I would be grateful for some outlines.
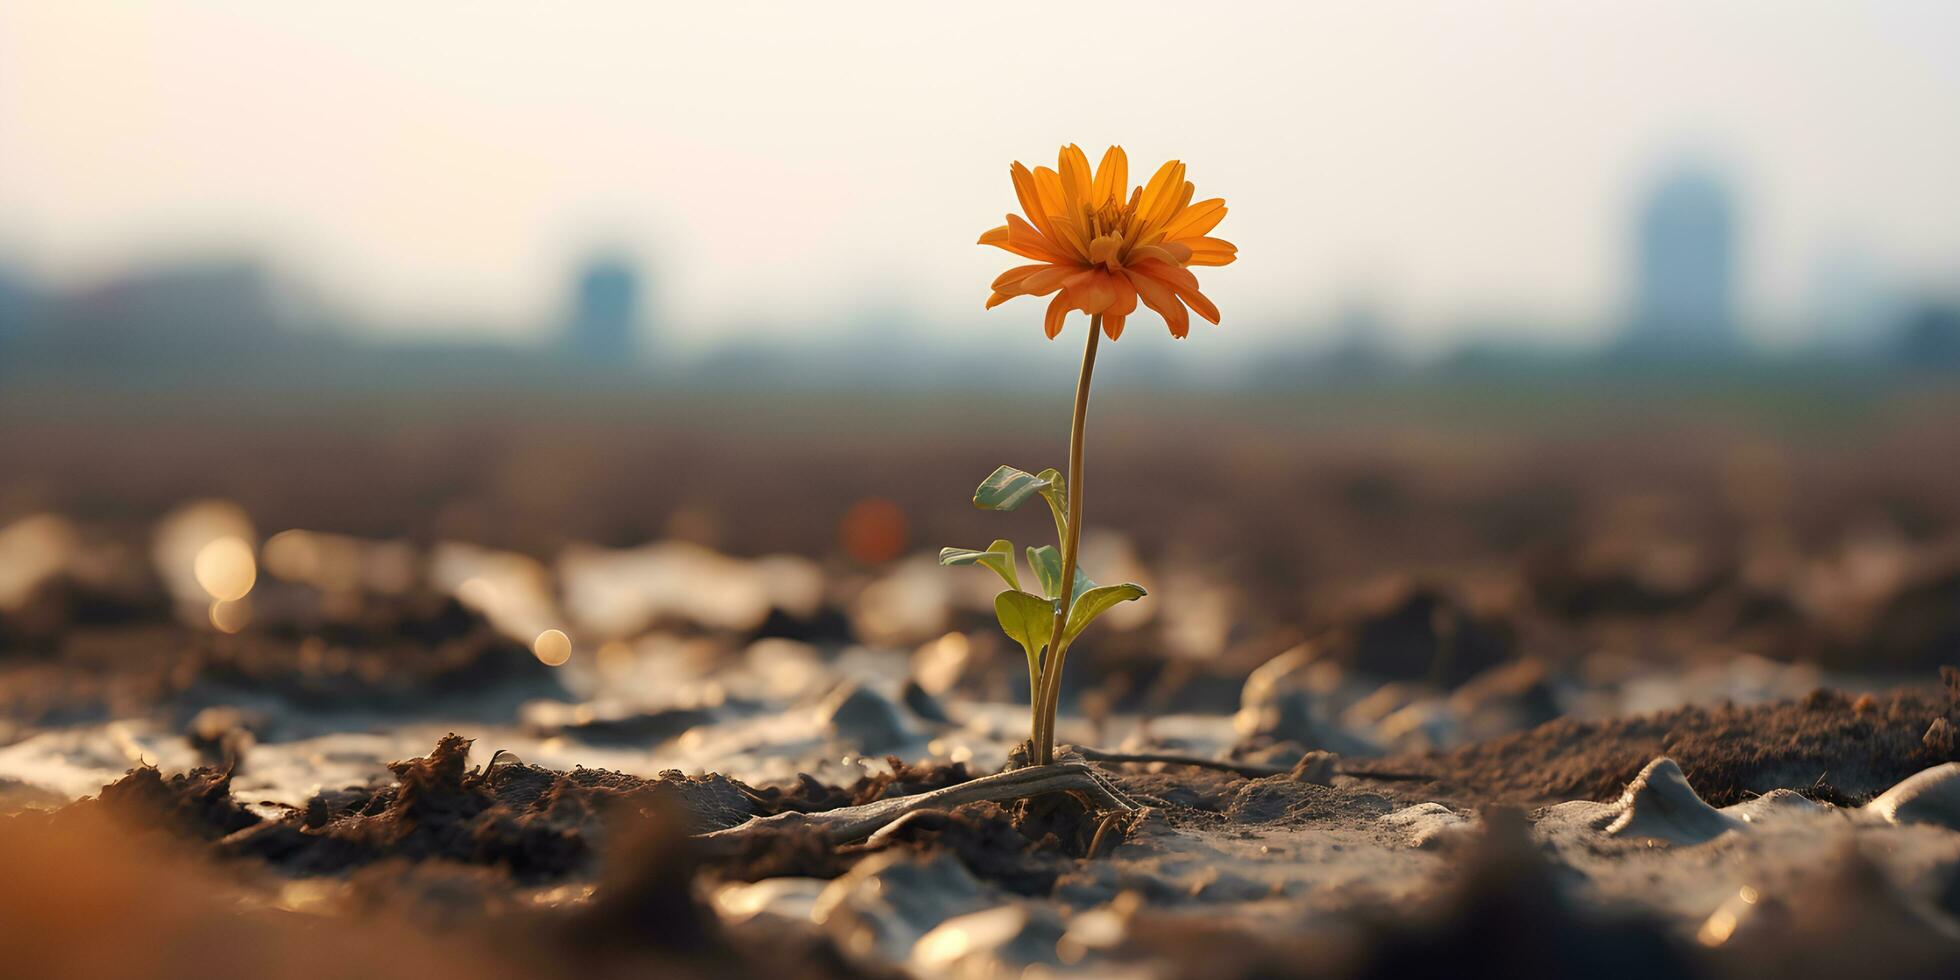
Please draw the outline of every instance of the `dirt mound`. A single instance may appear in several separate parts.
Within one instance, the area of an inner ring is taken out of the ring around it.
[[[1516,657],[1514,629],[1504,618],[1476,610],[1446,589],[1397,577],[1379,582],[1356,593],[1331,614],[1332,628],[1320,638],[1329,658],[1353,670],[1390,679],[1428,682],[1448,689]]]
[[[231,773],[207,769],[164,777],[156,767],[146,766],[133,770],[121,780],[104,788],[94,805],[129,827],[158,827],[180,836],[214,840],[261,823],[261,818],[240,806],[231,796]]]
[[[222,841],[223,852],[260,858],[294,874],[326,873],[387,858],[436,859],[505,868],[523,881],[549,880],[589,870],[596,843],[606,835],[608,818],[614,811],[631,814],[659,807],[687,814],[693,831],[719,829],[769,811],[750,788],[719,776],[689,777],[674,771],[651,780],[603,770],[554,771],[494,758],[482,769],[466,767],[469,741],[449,734],[428,757],[391,764],[397,785],[320,794],[286,820],[269,822]]]
[[[482,768],[467,765],[471,741],[453,734],[443,737],[428,756],[389,764],[395,783],[322,791],[278,819],[262,818],[232,799],[229,771],[206,767],[166,777],[153,767],[135,769],[91,799],[36,817],[53,823],[90,811],[103,811],[131,828],[159,829],[175,837],[212,842],[218,855],[261,861],[286,874],[305,876],[340,873],[392,859],[446,862],[505,870],[521,883],[552,881],[596,871],[598,853],[620,826],[638,827],[655,814],[679,821],[690,834],[726,829],[754,817],[789,812],[814,812],[941,788],[971,779],[965,764],[910,766],[893,757],[890,771],[866,776],[847,789],[804,777],[792,787],[758,789],[717,774],[691,776],[672,770],[651,780],[613,771],[581,768],[562,772],[529,765],[498,752]],[[754,835],[713,861],[722,877],[749,880],[785,875],[836,877],[870,849],[835,849],[816,834],[787,830]],[[1010,855],[1019,854],[1051,828],[1016,837]],[[1079,832],[1070,838],[1078,852],[1088,841]],[[1029,820],[1008,820],[1009,833]]]
[[[1724,806],[1779,788],[1796,789],[1815,799],[1841,804],[1862,803],[1911,774],[1956,757],[1951,741],[1926,737],[1960,721],[1960,706],[1951,690],[1905,689],[1879,698],[1819,690],[1800,700],[1745,707],[1688,708],[1610,721],[1557,720],[1527,731],[1451,751],[1400,756],[1382,761],[1377,768],[1433,774],[1436,779],[1411,790],[1432,799],[1549,803],[1575,799],[1610,800],[1653,758],[1665,755],[1677,761],[1698,793],[1712,805]]]

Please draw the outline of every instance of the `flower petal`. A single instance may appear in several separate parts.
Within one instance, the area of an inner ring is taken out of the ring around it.
[[[1016,254],[1045,262],[1066,261],[1060,256],[1056,255],[1051,246],[1035,232],[1032,239],[1020,233],[1010,224],[991,229],[978,238],[978,244],[998,247]],[[1019,221],[1018,217],[1010,216],[1010,222]]]
[[[1176,182],[1166,188],[1154,205],[1144,215],[1146,227],[1161,232],[1188,203],[1195,190],[1194,185],[1182,179],[1184,172],[1182,164],[1173,176]]]
[[[1044,330],[1047,337],[1051,340],[1058,336],[1062,328],[1064,320],[1069,309],[1066,292],[1057,295],[1051,302],[1047,310],[1044,323]]]
[[[1220,313],[1214,304],[1198,290],[1176,289],[1178,296],[1194,311],[1216,326],[1220,321]]]
[[[1034,177],[1025,165],[1017,161],[1010,166],[1010,175],[1023,213],[1037,229],[1050,238],[1056,237],[1052,229],[1047,222],[1047,211],[1043,208]]]
[[[1102,314],[1116,301],[1117,293],[1110,281],[1112,274],[1100,269],[1092,271],[1087,279],[1077,284],[1073,279],[1068,291],[1075,296],[1074,307],[1086,313],[1095,314]]]
[[[1127,192],[1127,156],[1120,146],[1110,146],[1096,169],[1090,200],[1091,206],[1098,206],[1113,199],[1117,199]]]
[[[1105,311],[1105,316],[1124,317],[1135,311],[1138,300],[1137,292],[1126,275],[1109,275],[1108,280],[1116,296]]]
[[[1076,221],[1067,216],[1059,215],[1049,215],[1048,222],[1060,234],[1055,242],[1077,262],[1088,262],[1089,243],[1083,230]]]
[[[1215,324],[1219,322],[1219,312],[1213,303],[1201,293],[1195,276],[1185,269],[1153,261],[1131,266],[1133,272],[1163,283],[1173,291],[1177,297],[1206,319]]]
[[[1069,144],[1060,151],[1058,158],[1058,170],[1062,178],[1065,203],[1069,206],[1067,213],[1071,215],[1088,200],[1093,181],[1086,155],[1076,144]]]
[[[1032,264],[1013,267],[1000,275],[992,282],[992,288],[997,290],[1008,284],[1020,281],[1035,273],[1052,266],[1048,264]]]
[[[1044,236],[1030,224],[1018,215],[1006,215],[1008,235],[1005,244],[982,237],[981,244],[993,244],[1026,257],[1048,262],[1066,262],[1079,261],[1080,257],[1070,253],[1067,248]],[[992,235],[1000,229],[996,229],[987,234]]]
[[[1182,340],[1188,333],[1188,313],[1171,287],[1162,281],[1132,269],[1127,269],[1126,273],[1142,302],[1163,317],[1173,336]]]
[[[1051,265],[1017,283],[1017,292],[1030,295],[1045,295],[1062,287],[1065,282],[1082,271],[1081,267],[1069,265]]]
[[[1229,264],[1235,260],[1237,249],[1232,243],[1214,238],[1202,237],[1193,239],[1186,239],[1183,243],[1191,248],[1192,256],[1186,264],[1196,266],[1221,266]]]
[[[1033,170],[1034,185],[1039,198],[1043,215],[1053,215],[1063,213],[1067,207],[1061,179],[1057,172],[1046,167],[1038,167]]]
[[[1063,282],[1063,295],[1068,298],[1071,308],[1090,314],[1101,313],[1113,296],[1113,291],[1098,285],[1098,281],[1108,274],[1100,268],[1082,269]]]
[[[1177,239],[1204,236],[1222,221],[1228,210],[1222,198],[1214,198],[1188,206],[1176,215],[1167,225],[1165,230],[1168,238]]]
[[[1173,180],[1182,182],[1181,164],[1174,159],[1163,164],[1145,185],[1140,200],[1137,214],[1140,218],[1152,211],[1163,196]]]
[[[1129,263],[1129,269],[1160,280],[1171,286],[1193,290],[1199,288],[1195,275],[1182,267],[1153,259]]]

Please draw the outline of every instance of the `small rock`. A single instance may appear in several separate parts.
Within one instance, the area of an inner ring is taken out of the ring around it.
[[[817,720],[832,739],[855,747],[865,753],[883,752],[903,745],[913,739],[895,705],[872,689],[847,682],[840,685],[827,696],[817,710]]]
[[[1327,751],[1314,751],[1308,753],[1297,762],[1289,775],[1294,781],[1325,786],[1331,786],[1339,756]]]
[[[920,939],[911,952],[909,967],[920,976],[1023,976],[1026,968],[1033,965],[1058,966],[1057,947],[1066,930],[1057,913],[1045,907],[1013,903],[947,920]]]
[[[901,701],[915,715],[928,722],[936,724],[952,724],[952,721],[936,698],[930,693],[915,679],[908,679],[901,692]]]
[[[1661,756],[1649,763],[1627,787],[1620,800],[1617,813],[1602,829],[1607,836],[1643,838],[1687,844],[1706,841],[1734,828],[1739,822],[1706,803],[1692,789],[1678,765],[1671,759]]]
[[[900,849],[871,855],[823,889],[810,908],[810,920],[817,922],[845,949],[860,956],[875,952],[885,961],[903,960],[921,937],[949,919],[989,907],[1000,899],[996,892],[979,882],[951,852],[942,851],[927,857]]]
[[[1425,849],[1434,849],[1467,837],[1477,825],[1473,819],[1436,802],[1425,802],[1400,809],[1379,817],[1377,822],[1406,832],[1409,846]]]
[[[200,710],[188,723],[185,733],[188,740],[207,762],[229,768],[235,768],[269,725],[270,719],[264,712],[219,705]]]
[[[1317,732],[1312,719],[1312,700],[1305,687],[1306,673],[1318,656],[1318,650],[1311,644],[1303,644],[1280,654],[1251,672],[1241,691],[1240,710],[1234,720],[1235,728],[1243,738],[1265,737],[1277,740],[1289,740],[1311,745],[1316,743]]]
[[[1865,806],[1864,810],[1892,824],[1928,824],[1960,831],[1960,763],[1949,762],[1920,772],[1898,783]]]
[[[1937,717],[1931,723],[1922,737],[1923,744],[1927,747],[1928,751],[1939,757],[1949,757],[1954,754],[1957,740],[1955,727],[1943,717]]]

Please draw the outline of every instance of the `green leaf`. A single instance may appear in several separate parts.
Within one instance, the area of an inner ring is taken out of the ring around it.
[[[1063,563],[1059,551],[1051,546],[1030,546],[1027,550],[1027,558],[1045,595],[1052,599],[1059,598]],[[1075,571],[1072,597],[1079,597],[1096,586],[1079,566]]]
[[[1147,594],[1143,588],[1132,583],[1123,583],[1115,585],[1096,587],[1080,592],[1072,604],[1064,631],[1062,644],[1064,649],[1094,620],[1118,604],[1140,598]]]
[[[1052,514],[1057,531],[1057,541],[1066,541],[1068,536],[1067,519],[1066,482],[1061,472],[1053,468],[1048,468],[1036,475],[1036,480],[1044,480],[1048,482],[1048,486],[1040,491]]]
[[[998,620],[1004,632],[1022,646],[1028,659],[1031,676],[1038,676],[1042,654],[1052,633],[1054,606],[1053,601],[1018,590],[1001,591],[995,598],[995,607]]]
[[[943,548],[939,557],[940,564],[948,566],[980,564],[995,571],[1009,587],[1016,590],[1020,589],[1012,541],[997,538],[985,551],[953,548]]]
[[[1003,464],[987,477],[975,491],[973,501],[977,508],[1012,512],[1036,493],[1045,493],[1054,483],[1047,475],[1055,471],[1049,470],[1038,476]]]

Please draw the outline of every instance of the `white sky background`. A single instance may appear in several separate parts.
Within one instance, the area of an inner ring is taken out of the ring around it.
[[[1200,272],[1234,332],[1274,340],[1360,296],[1380,305],[1408,343],[1430,347],[1477,318],[1599,324],[1621,305],[1630,202],[1657,165],[1686,150],[1725,161],[1743,191],[1745,308],[1761,324],[1796,322],[1820,254],[1863,251],[1902,284],[1945,289],[1960,281],[1960,3],[1031,3],[536,3],[12,0],[0,6],[0,258],[63,281],[82,281],[139,258],[258,250],[353,314],[399,324],[473,323],[510,334],[536,328],[560,307],[571,262],[596,244],[626,243],[647,258],[665,329],[694,345],[740,331],[796,331],[872,308],[906,309],[938,322],[1038,329],[1040,302],[1022,299],[982,316],[988,281],[1015,258],[972,243],[1013,204],[1008,161],[1050,162],[1060,142],[1127,145],[1134,175],[1173,155],[1188,160],[1200,197],[1224,195],[1233,211],[1217,233],[1241,246],[1237,265]]]

